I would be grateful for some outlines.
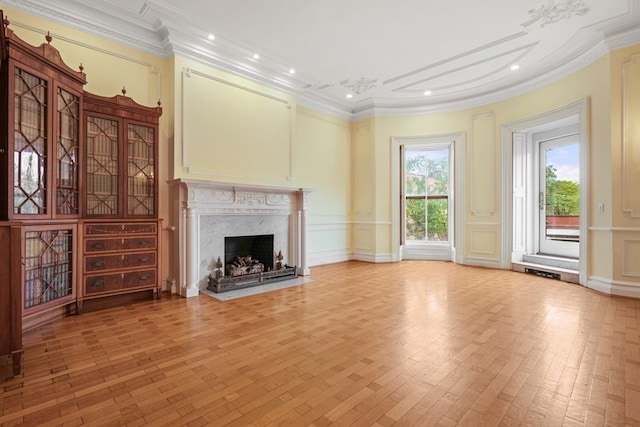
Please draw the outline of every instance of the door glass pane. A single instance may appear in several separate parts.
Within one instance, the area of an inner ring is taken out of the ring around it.
[[[427,203],[427,232],[429,241],[448,241],[448,198],[439,198],[437,199],[429,199]]]
[[[449,185],[449,148],[439,148],[437,149],[410,150],[405,151],[405,239],[408,244],[417,241],[448,241],[449,215],[448,209]]]
[[[448,241],[448,203],[449,181],[449,150],[446,148],[429,150],[426,152],[427,158],[427,193],[428,199],[427,208],[427,236],[429,241]]]
[[[406,241],[424,241],[426,234],[425,198],[421,198],[419,199],[406,199]]]
[[[406,227],[405,234],[406,241],[424,241],[426,236],[426,208],[425,204],[426,198],[426,155],[424,151],[405,151],[405,191],[406,195],[405,210],[406,215],[405,222]]]
[[[548,240],[571,242],[579,242],[580,199],[579,184],[578,143],[547,147],[543,145],[545,164],[545,227],[544,237]]]

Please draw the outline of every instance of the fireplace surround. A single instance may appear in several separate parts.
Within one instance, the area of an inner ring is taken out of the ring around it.
[[[169,278],[172,292],[187,297],[197,296],[200,290],[207,288],[209,274],[215,274],[217,257],[225,258],[224,237],[250,235],[273,235],[273,252],[282,251],[283,264],[296,266],[295,274],[299,276],[309,275],[310,271],[306,263],[306,211],[310,189],[236,184],[208,181],[179,179],[170,182],[171,191],[175,193],[172,214],[175,230],[169,256],[173,265],[171,270],[179,272],[178,278]]]

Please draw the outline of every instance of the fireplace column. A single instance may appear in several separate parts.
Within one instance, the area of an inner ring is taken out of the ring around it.
[[[297,193],[297,245],[297,274],[300,276],[305,276],[310,275],[310,270],[307,265],[306,256],[306,219],[307,195],[303,189],[300,189]]]
[[[199,240],[198,215],[195,208],[185,208],[185,217],[186,239],[185,243],[186,263],[186,267],[185,282],[180,290],[183,297],[191,297],[198,296],[199,292],[197,273],[198,271],[198,250]]]

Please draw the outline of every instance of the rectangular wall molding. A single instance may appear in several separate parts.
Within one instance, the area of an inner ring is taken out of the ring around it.
[[[623,239],[623,257],[622,274],[623,276],[640,278],[640,265],[637,260],[640,260],[640,239]]]
[[[495,131],[495,116],[493,112],[475,114],[472,118],[472,130],[471,134],[469,164],[470,174],[469,178],[470,188],[470,209],[473,216],[489,216],[493,215],[496,209],[495,205],[496,179],[495,148],[496,144]]]
[[[640,117],[640,54],[632,56],[625,61],[622,66],[623,120],[622,163],[622,190],[623,212],[628,214],[633,218],[640,218],[640,193],[636,185],[640,180],[640,170],[637,166],[640,162],[640,126],[638,126],[638,117]]]
[[[292,179],[293,171],[294,118],[295,112],[288,99],[233,82],[192,68],[185,68],[182,73],[182,86],[180,103],[181,113],[182,163],[183,171],[188,174],[214,181],[257,182],[278,185],[286,184]],[[257,152],[255,143],[251,145],[253,152],[248,152],[242,148],[249,141],[253,143],[257,138],[265,142],[257,147],[264,147],[263,152]],[[266,175],[259,167],[265,160],[270,162],[272,174]],[[237,126],[216,126],[215,120],[237,121]],[[224,100],[232,100],[243,105],[227,105]],[[269,122],[265,121],[264,117],[270,117]],[[236,163],[233,159],[242,159]]]

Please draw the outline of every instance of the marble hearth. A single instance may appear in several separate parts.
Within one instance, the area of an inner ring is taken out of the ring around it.
[[[186,297],[197,296],[200,290],[206,288],[208,275],[216,269],[215,265],[218,255],[224,259],[224,237],[238,236],[274,234],[274,252],[282,251],[284,264],[297,266],[297,275],[310,275],[306,262],[306,209],[309,190],[292,188],[232,184],[218,182],[180,179],[171,182],[173,191],[177,192],[177,204],[174,208],[174,215],[179,218],[173,244],[174,262],[177,256],[179,274],[178,283],[172,287],[172,291]]]

